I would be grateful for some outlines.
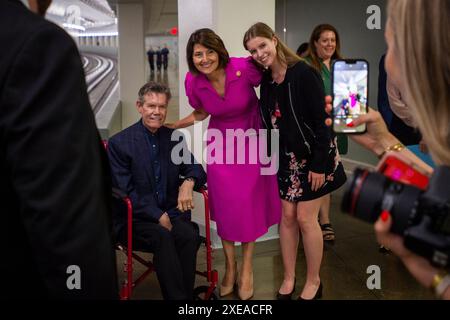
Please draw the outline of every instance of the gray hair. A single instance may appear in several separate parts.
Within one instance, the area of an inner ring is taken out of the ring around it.
[[[145,95],[152,93],[165,94],[168,102],[171,98],[171,94],[170,90],[166,85],[152,81],[150,81],[141,87],[138,93],[138,101],[140,104],[144,104],[145,100]]]

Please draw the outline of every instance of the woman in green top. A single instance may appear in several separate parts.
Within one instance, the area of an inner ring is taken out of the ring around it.
[[[310,37],[308,53],[305,60],[321,74],[323,81],[326,95],[332,95],[331,88],[331,75],[330,71],[333,60],[343,58],[340,54],[340,43],[339,34],[334,26],[327,24],[322,24],[315,27]],[[324,241],[334,241],[335,237],[334,232],[329,217],[331,194],[328,194],[324,199],[320,209],[319,220],[323,233]],[[337,134],[337,142],[339,154],[346,154],[348,147],[348,140],[346,136],[342,134]]]

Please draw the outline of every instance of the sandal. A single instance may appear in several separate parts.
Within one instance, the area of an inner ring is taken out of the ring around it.
[[[331,242],[335,240],[335,235],[334,230],[331,224],[329,223],[325,224],[321,224],[320,226],[322,231],[324,241],[329,241]]]

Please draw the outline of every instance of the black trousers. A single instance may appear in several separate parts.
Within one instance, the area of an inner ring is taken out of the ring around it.
[[[140,250],[153,253],[153,262],[161,289],[164,300],[189,300],[193,299],[193,291],[195,283],[196,257],[200,242],[198,226],[190,221],[185,214],[171,220],[173,227],[171,232],[157,223],[147,222],[133,222],[133,246],[134,250]],[[119,238],[126,239],[126,234]]]
[[[151,71],[154,71],[155,67],[154,65],[154,61],[152,60],[148,60]]]

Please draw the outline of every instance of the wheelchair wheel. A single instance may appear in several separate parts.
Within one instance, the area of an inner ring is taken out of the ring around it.
[[[200,286],[194,289],[194,299],[195,301],[206,300],[205,297],[206,294],[209,288],[209,286]],[[211,294],[209,298],[209,300],[218,300],[217,289],[215,289]]]

